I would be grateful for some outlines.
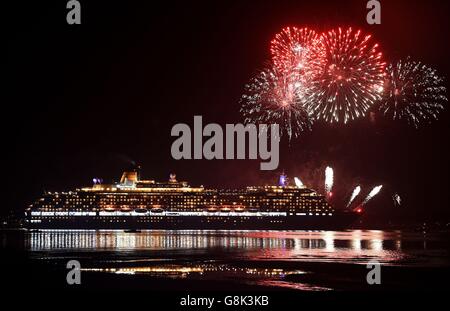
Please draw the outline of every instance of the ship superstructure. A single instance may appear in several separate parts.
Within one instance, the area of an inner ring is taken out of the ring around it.
[[[82,188],[67,192],[47,192],[26,210],[27,227],[37,228],[142,229],[311,229],[336,228],[349,223],[356,217],[355,213],[336,212],[322,195],[304,186],[290,186],[286,184],[263,186],[252,186],[240,189],[209,189],[202,187],[191,187],[188,183],[176,180],[176,175],[172,174],[167,182],[157,182],[153,180],[141,180],[137,171],[124,172],[119,182],[115,184],[103,184],[95,180],[94,186]]]

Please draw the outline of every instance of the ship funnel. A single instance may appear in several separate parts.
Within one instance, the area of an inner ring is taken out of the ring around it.
[[[172,173],[171,173],[169,177],[169,182],[175,183],[177,182],[176,178],[176,174]]]
[[[133,186],[139,180],[137,171],[134,171],[130,172],[125,172],[123,173],[121,178],[120,181],[121,184],[129,186]]]

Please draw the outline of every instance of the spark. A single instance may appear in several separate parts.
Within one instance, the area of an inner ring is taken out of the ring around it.
[[[393,198],[394,204],[396,206],[400,206],[401,204],[401,198],[398,193],[395,193],[392,198]]]

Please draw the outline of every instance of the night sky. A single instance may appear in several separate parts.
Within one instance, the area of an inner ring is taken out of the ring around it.
[[[308,26],[320,31],[339,26],[351,26],[372,33],[388,62],[409,56],[435,68],[448,79],[450,75],[448,32],[450,11],[448,1],[382,1],[382,24],[370,26],[366,22],[366,1],[227,1],[172,1],[163,5],[152,1],[138,2],[82,1],[82,25],[66,25],[66,1],[58,0],[2,5],[4,27],[3,46],[7,54],[2,71],[7,99],[3,101],[3,119],[1,131],[3,145],[2,214],[24,208],[45,190],[60,191],[91,184],[93,176],[113,182],[134,162],[142,166],[142,177],[165,180],[171,172],[195,185],[234,187],[271,182],[283,170],[292,177],[299,176],[308,186],[323,191],[323,169],[329,164],[335,171],[334,205],[341,206],[358,183],[366,195],[374,185],[384,184],[383,191],[366,207],[370,219],[387,221],[407,219],[448,221],[450,213],[448,194],[449,185],[449,111],[448,107],[439,120],[418,130],[399,123],[362,119],[349,125],[329,125],[318,123],[312,132],[292,141],[282,141],[279,171],[263,172],[259,170],[259,160],[186,160],[176,161],[171,158],[170,147],[174,139],[170,135],[171,126],[181,122],[193,125],[193,115],[202,115],[205,123],[242,123],[239,101],[245,83],[263,67],[270,57],[269,46],[271,38],[285,26]],[[391,195],[398,193],[403,199],[402,207],[393,207]]]

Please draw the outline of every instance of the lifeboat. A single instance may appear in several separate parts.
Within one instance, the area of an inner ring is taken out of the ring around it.
[[[146,213],[147,211],[147,209],[142,207],[135,209],[135,212],[138,213]]]
[[[234,209],[234,212],[240,213],[245,211],[246,210],[242,207],[238,207]]]
[[[257,212],[260,210],[257,208],[249,208],[248,211],[251,212]]]
[[[106,205],[104,209],[104,210],[108,212],[112,212],[116,211],[116,207],[113,205]]]
[[[228,207],[223,207],[219,210],[222,212],[229,212],[232,210]]]
[[[125,205],[121,206],[121,211],[130,211],[131,209],[128,205]]]
[[[162,213],[164,210],[161,205],[153,205],[151,209],[151,212],[154,213]]]
[[[212,206],[208,206],[207,209],[208,212],[217,212],[218,208],[216,206],[210,205]]]

